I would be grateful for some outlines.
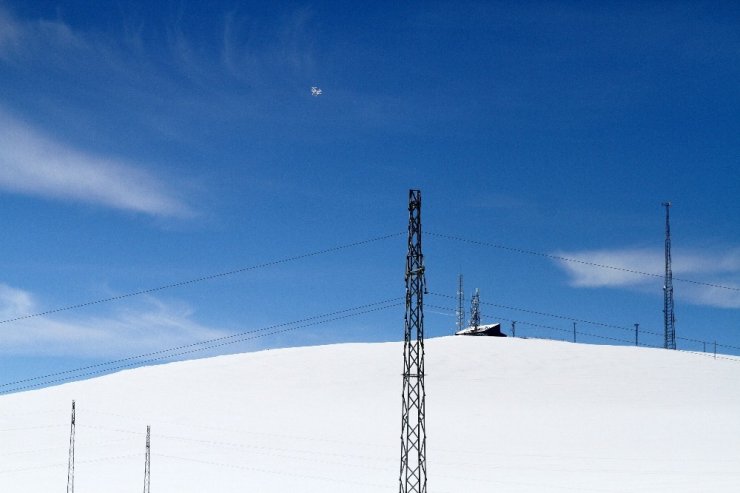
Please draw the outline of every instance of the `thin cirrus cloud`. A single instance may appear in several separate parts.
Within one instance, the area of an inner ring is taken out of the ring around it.
[[[558,257],[572,259],[576,261],[557,260],[557,265],[567,273],[571,286],[585,288],[617,288],[641,290],[656,282],[655,276],[662,277],[664,270],[664,254],[662,250],[630,248],[621,249],[572,252],[559,251],[552,254]],[[721,251],[691,251],[674,254],[672,260],[672,271],[675,278],[689,279],[700,283],[689,283],[678,281],[674,282],[676,297],[694,304],[726,308],[740,308],[740,249],[728,249]],[[635,271],[653,274],[656,276],[638,275]],[[588,264],[597,264],[610,267],[600,267]]]
[[[162,217],[187,217],[193,214],[191,208],[159,178],[143,168],[122,160],[94,154],[62,143],[17,120],[0,109],[0,189],[9,192],[46,198],[88,203],[115,209],[131,211]]]
[[[216,338],[228,335],[226,331],[201,325],[193,319],[193,310],[182,303],[166,302],[148,296],[136,309],[119,309],[106,316],[78,317],[76,321],[67,321],[49,316],[36,317],[3,324],[0,331],[0,351],[5,354],[32,354],[36,355],[111,358],[139,354]],[[30,292],[0,283],[0,317],[5,320],[32,314],[39,310],[38,303]]]

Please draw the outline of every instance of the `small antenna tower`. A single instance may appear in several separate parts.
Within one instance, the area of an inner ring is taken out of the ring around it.
[[[74,493],[74,472],[75,462],[74,455],[75,439],[76,425],[75,406],[75,402],[73,399],[72,403],[71,426],[70,434],[69,457],[68,468],[68,472],[67,493]]]
[[[471,301],[471,313],[470,324],[475,330],[479,327],[481,322],[479,304],[480,304],[479,297],[479,290],[477,287]]]
[[[150,493],[150,425],[147,426],[146,441],[145,465],[144,482],[144,486],[143,493]]]
[[[667,349],[676,349],[675,326],[674,303],[672,277],[671,254],[670,217],[669,213],[671,204],[670,202],[665,202],[661,204],[666,208],[665,247],[665,269],[664,292],[664,328],[665,338],[664,347]]]
[[[427,493],[425,410],[423,296],[425,292],[425,275],[422,250],[421,209],[421,192],[417,190],[409,190],[409,201],[408,249],[405,274],[406,288],[406,305],[404,329],[404,368],[403,372],[401,452],[399,487],[399,493]]]
[[[465,328],[465,321],[464,300],[463,275],[459,273],[458,284],[458,289],[457,293],[458,301],[458,308],[456,313],[457,317],[457,330],[460,331]]]

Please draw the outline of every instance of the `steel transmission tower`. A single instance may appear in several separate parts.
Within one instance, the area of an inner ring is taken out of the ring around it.
[[[480,325],[481,321],[480,317],[479,300],[479,291],[477,287],[471,301],[471,313],[470,326],[477,329]]]
[[[465,328],[465,321],[464,300],[463,275],[459,273],[457,297],[458,295],[458,308],[456,313],[457,317],[457,330],[460,331]]]
[[[406,304],[404,330],[404,368],[403,373],[401,450],[399,493],[427,493],[424,365],[424,335],[423,296],[425,292],[425,276],[422,249],[421,208],[421,192],[417,190],[409,190],[409,201],[408,249],[405,274],[406,290]]]
[[[665,338],[664,347],[667,349],[676,349],[675,326],[674,305],[674,301],[672,279],[671,254],[670,217],[669,213],[671,202],[665,202],[661,204],[666,207],[665,248],[665,269],[664,292],[664,330]]]
[[[73,399],[72,404],[71,425],[70,436],[69,455],[68,468],[68,472],[67,493],[74,493],[74,468],[75,464],[74,453],[75,439],[76,425],[75,406],[75,402]]]
[[[144,482],[144,486],[143,493],[150,493],[150,426],[147,426],[146,442],[145,465]]]

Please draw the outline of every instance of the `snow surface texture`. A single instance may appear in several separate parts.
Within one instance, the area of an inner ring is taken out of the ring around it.
[[[76,493],[141,491],[143,484],[145,429],[152,424],[151,491],[184,493],[221,492],[363,492],[398,491],[402,348],[401,343],[336,345],[264,351],[148,367],[46,389],[0,397],[0,493],[65,491],[71,400],[77,400]],[[674,351],[507,338],[448,337],[426,341],[426,365],[429,492],[480,492],[738,492],[740,476],[740,359],[719,359]]]

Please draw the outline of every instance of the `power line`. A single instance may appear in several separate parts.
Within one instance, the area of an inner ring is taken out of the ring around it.
[[[75,304],[8,319],[0,320],[0,324],[8,323],[90,306],[123,299],[168,289],[192,284],[254,270],[330,253],[388,239],[405,234],[405,231],[381,236],[302,254],[223,272],[208,275],[193,279],[168,284],[110,297]]]
[[[556,314],[518,307],[481,301],[480,305],[486,305],[504,309],[513,310],[536,315],[540,315],[564,320],[609,328],[614,328],[634,333],[634,328],[590,320],[564,315]],[[677,340],[700,343],[706,343],[711,341],[682,337],[676,337]],[[450,299],[456,299],[452,296],[434,292],[430,292],[427,294]],[[662,336],[663,334],[647,330],[640,329],[640,334],[648,334],[656,336]],[[727,344],[723,344],[717,343],[717,346],[733,349],[740,350],[740,347]]]
[[[38,387],[84,377],[88,377],[163,360],[169,358],[191,354],[259,338],[345,319],[402,305],[398,297],[382,301],[363,305],[326,314],[309,317],[296,321],[288,322],[190,344],[88,366],[2,384],[0,387],[13,387],[15,388],[0,390],[0,395]],[[17,385],[33,381],[37,383],[15,387]],[[66,375],[61,378],[47,380],[51,377]]]
[[[634,329],[616,325],[601,322],[597,322],[583,319],[533,310],[505,305],[481,301],[480,304],[506,309],[518,311],[531,314],[540,315],[572,321],[609,328],[613,328],[625,330],[632,332],[635,330]],[[446,298],[455,298],[451,296],[433,292],[428,293],[434,296]],[[663,335],[656,332],[652,332],[643,330],[640,333],[656,335]]]
[[[281,327],[293,325],[352,311],[383,304],[398,300],[400,298],[390,298],[390,299],[324,314],[314,316],[261,328],[229,335],[189,344],[128,357],[78,368],[52,373],[42,376],[23,379],[3,384],[0,384],[0,389],[10,386],[67,374],[89,370],[139,359],[146,358],[184,349],[205,345],[220,341],[238,338],[247,335],[261,332]],[[0,394],[4,393],[1,389]]]
[[[530,326],[572,334],[572,330],[568,329],[519,320],[515,320],[517,324],[522,324]],[[578,331],[577,334],[588,336],[601,339],[627,343],[634,346],[633,341],[629,340]],[[706,357],[715,357],[711,354],[695,351],[677,349],[676,351]],[[436,305],[426,304],[427,306],[450,312],[454,312],[453,308]],[[656,345],[640,343],[638,347],[645,347],[650,348],[663,349],[663,345]],[[731,357],[718,356],[715,358],[740,363],[740,359]],[[507,321],[515,321],[505,317],[495,316],[496,319]],[[486,314],[487,317],[494,318],[491,314]],[[724,347],[731,347],[733,346],[721,345]],[[721,346],[718,342],[717,347]]]
[[[517,323],[531,326],[564,332],[571,334],[575,331],[568,329],[529,322],[518,320],[516,320]],[[629,342],[628,340],[622,339],[579,331],[578,330],[577,334],[615,341],[622,342]],[[427,306],[449,311],[450,307],[444,307],[436,305],[427,304]],[[510,321],[514,320],[503,317],[497,316],[496,319]]]
[[[555,260],[581,264],[605,269],[609,269],[624,272],[656,278],[664,278],[663,274],[651,273],[627,268],[619,267],[576,259],[552,254],[508,246],[446,234],[430,232],[425,232],[426,235],[473,244],[524,254],[548,258]],[[679,281],[699,285],[729,290],[736,291],[740,291],[740,288],[712,283],[682,278],[673,277],[673,281]]]

